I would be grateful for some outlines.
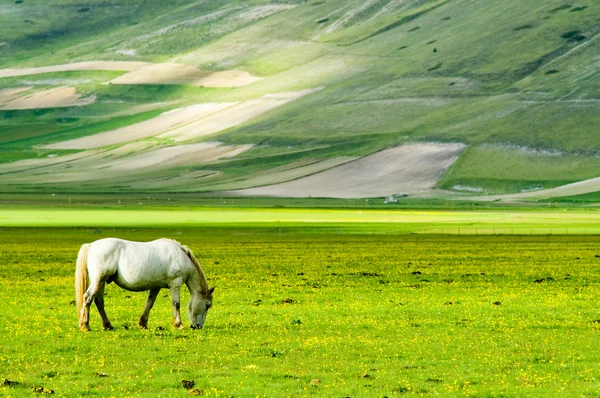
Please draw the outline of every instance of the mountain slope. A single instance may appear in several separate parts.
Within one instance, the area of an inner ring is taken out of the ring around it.
[[[179,191],[206,192],[257,187],[301,178],[323,170],[306,164],[339,165],[335,160],[362,157],[387,148],[418,142],[462,144],[468,147],[435,186],[451,192],[498,194],[550,188],[600,176],[600,135],[597,128],[600,101],[599,68],[600,4],[587,0],[574,4],[551,0],[535,2],[470,0],[264,1],[179,1],[175,2],[75,1],[46,2],[25,0],[0,8],[0,100],[0,190],[7,192],[39,191],[106,192],[133,191]],[[188,145],[204,142],[219,148],[245,148],[234,157],[200,157],[198,161],[174,162],[151,168],[125,168],[118,176],[90,174],[89,179],[51,178],[47,176],[95,166],[93,161],[134,140],[142,144],[119,155],[125,164],[151,151],[187,152]],[[73,95],[55,103],[27,101],[28,96],[43,96],[44,89]],[[96,141],[94,151],[62,143]],[[207,114],[190,114],[186,109],[215,109]],[[53,69],[22,70],[45,65]],[[120,138],[102,142],[104,136]],[[168,117],[174,122],[159,124]]]

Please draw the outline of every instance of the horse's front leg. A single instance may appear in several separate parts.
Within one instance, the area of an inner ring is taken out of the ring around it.
[[[149,314],[161,289],[162,288],[156,288],[149,291],[145,306],[142,314],[139,320],[139,326],[143,329],[147,329]]]
[[[180,305],[180,293],[181,285],[177,285],[179,286],[174,286],[170,287],[170,292],[172,301],[173,317],[173,326],[176,328],[181,328]]]

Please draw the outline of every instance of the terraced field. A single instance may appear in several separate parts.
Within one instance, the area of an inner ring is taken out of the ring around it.
[[[262,1],[145,1],[143,6],[119,0],[109,4],[93,0],[49,2],[26,0],[0,6],[0,191],[7,193],[33,192],[211,192],[215,195],[251,195],[368,197],[401,194],[431,197],[466,197],[523,200],[594,193],[599,190],[593,179],[600,177],[599,134],[598,42],[600,5],[592,1],[569,4],[561,0],[546,0],[533,3],[511,0],[491,4],[484,0]],[[429,159],[427,167],[414,166],[406,153],[417,144],[427,149],[446,144],[465,148],[453,161]],[[427,184],[376,184],[369,189],[357,190],[367,176],[377,176],[383,171]],[[140,158],[155,159],[151,167],[123,167],[116,173],[102,173],[115,151],[120,152],[120,164],[138,164]],[[369,161],[385,150],[397,151],[398,158],[385,164]],[[205,156],[205,146],[233,149],[225,156]],[[160,162],[166,154],[188,153],[174,162]],[[334,188],[331,178],[343,186]]]

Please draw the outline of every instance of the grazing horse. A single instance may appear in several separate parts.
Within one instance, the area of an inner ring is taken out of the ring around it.
[[[83,330],[89,331],[89,309],[93,300],[102,319],[104,331],[113,329],[104,309],[104,293],[105,283],[114,283],[124,289],[131,291],[149,291],[144,310],[139,320],[140,328],[147,328],[149,313],[160,290],[167,287],[170,291],[172,302],[174,327],[181,328],[180,307],[180,288],[184,283],[190,292],[190,301],[187,307],[191,328],[198,329],[203,327],[208,309],[211,307],[214,288],[209,288],[205,274],[190,249],[174,240],[163,238],[148,242],[135,242],[114,238],[104,238],[82,246],[78,254],[75,277],[76,301],[79,320],[79,327]]]

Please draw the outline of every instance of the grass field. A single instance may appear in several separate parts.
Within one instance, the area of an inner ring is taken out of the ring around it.
[[[574,209],[536,210],[525,211],[485,210],[480,211],[357,209],[255,208],[234,207],[228,208],[198,207],[194,208],[172,207],[141,207],[136,208],[60,208],[10,207],[0,208],[0,228],[13,227],[29,228],[60,227],[85,228],[93,230],[124,228],[168,228],[174,231],[199,228],[218,228],[239,227],[258,230],[302,229],[309,233],[321,232],[394,234],[405,233],[476,235],[537,235],[600,234],[600,212],[596,209],[581,210]]]
[[[600,395],[597,371],[600,360],[597,344],[600,314],[597,303],[600,254],[597,236],[487,236],[311,234],[302,229],[220,228],[184,228],[177,237],[172,230],[148,229],[118,229],[117,236],[140,241],[171,235],[194,250],[216,291],[214,304],[203,330],[172,330],[169,301],[162,292],[152,312],[149,330],[138,330],[136,324],[146,295],[124,291],[109,284],[106,297],[107,312],[116,328],[114,332],[100,332],[100,318],[93,309],[91,321],[92,333],[77,330],[73,286],[74,262],[80,244],[109,235],[86,229],[0,229],[0,298],[3,321],[0,326],[0,377],[19,383],[14,386],[1,386],[0,393],[7,396],[30,396],[34,388],[52,389],[57,396],[189,396],[181,380],[193,380],[204,396],[333,396],[461,396],[578,397]]]

